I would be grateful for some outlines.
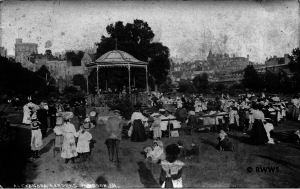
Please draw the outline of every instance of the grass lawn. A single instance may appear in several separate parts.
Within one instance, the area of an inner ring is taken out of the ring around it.
[[[165,146],[172,143],[176,143],[179,139],[183,141],[186,147],[190,149],[190,144],[192,140],[196,141],[200,149],[200,156],[192,160],[184,160],[185,164],[183,178],[183,183],[184,187],[272,187],[296,187],[300,185],[300,144],[292,144],[288,142],[287,137],[288,133],[293,130],[299,128],[299,124],[294,121],[287,121],[283,126],[275,127],[275,132],[272,137],[281,141],[281,143],[273,145],[255,146],[249,144],[249,136],[237,132],[228,134],[236,148],[236,152],[221,152],[215,149],[218,142],[217,138],[218,134],[213,132],[207,133],[196,133],[192,136],[182,134],[179,138],[166,138],[162,139]],[[66,164],[59,154],[53,157],[53,151],[54,133],[50,129],[49,134],[43,141],[45,146],[41,151],[42,154],[40,159],[33,161],[22,160],[22,166],[18,165],[19,159],[29,158],[30,133],[29,126],[21,126],[20,138],[21,151],[13,151],[14,156],[9,160],[17,163],[10,166],[7,174],[17,181],[25,183],[46,184],[72,184],[93,183],[110,185],[120,187],[132,187],[137,188],[152,187],[159,187],[158,180],[159,182],[160,169],[159,165],[153,165],[146,163],[144,157],[139,153],[147,146],[152,146],[152,140],[148,139],[145,143],[133,143],[129,140],[120,142],[120,159],[121,163],[111,163],[108,159],[108,154],[104,142],[107,136],[103,125],[97,125],[97,127],[90,132],[93,136],[91,143],[92,152],[87,162],[81,162],[77,159],[75,164],[70,163]],[[278,167],[279,172],[256,172],[256,167]],[[22,114],[11,114],[8,119],[17,122],[21,121]],[[13,176],[16,170],[21,171],[22,175]],[[247,171],[248,167],[254,168],[252,172]],[[71,122],[77,124],[76,116]]]

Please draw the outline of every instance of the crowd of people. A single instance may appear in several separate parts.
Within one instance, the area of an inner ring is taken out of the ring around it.
[[[128,128],[128,132],[126,133],[132,142],[142,142],[146,141],[148,137],[147,132],[152,132],[152,136],[154,140],[153,145],[144,149],[146,160],[150,163],[158,163],[162,166],[160,180],[161,187],[182,187],[182,167],[184,166],[183,159],[190,159],[199,155],[199,149],[194,141],[189,149],[184,147],[183,142],[179,140],[177,144],[172,144],[164,148],[161,138],[169,137],[168,128],[168,121],[163,120],[169,120],[173,129],[184,127],[190,124],[200,125],[199,132],[209,130],[211,125],[217,125],[219,133],[219,142],[216,148],[222,151],[234,151],[235,149],[226,132],[241,132],[245,134],[249,134],[249,142],[254,145],[274,144],[281,141],[274,140],[271,136],[271,132],[277,126],[279,126],[286,121],[286,117],[289,113],[293,119],[300,121],[299,108],[300,103],[299,94],[294,96],[290,103],[285,99],[280,99],[277,95],[267,96],[263,94],[259,96],[252,94],[246,94],[240,95],[238,99],[231,99],[228,95],[215,98],[216,99],[206,99],[201,96],[192,95],[189,99],[184,95],[173,98],[169,97],[165,98],[162,94],[157,95],[153,95],[151,101],[153,107],[157,107],[157,111],[137,105],[130,119],[127,123],[122,116],[119,110],[114,110],[114,115],[108,118],[105,128],[108,137],[104,144],[106,144],[110,161],[119,162],[119,146],[124,134],[124,126]],[[29,97],[29,101],[24,107],[24,112],[23,123],[31,125],[32,132],[31,145],[34,158],[39,158],[39,150],[43,148],[43,143],[42,139],[47,136],[47,117],[50,117],[50,127],[53,128],[55,135],[55,146],[61,147],[61,157],[65,159],[65,163],[71,162],[75,162],[75,157],[82,157],[83,161],[86,160],[90,150],[90,143],[92,136],[89,131],[97,125],[97,111],[92,111],[87,114],[84,100],[76,102],[72,106],[60,103],[57,99],[49,102],[42,102],[37,106]],[[292,142],[299,142],[300,134],[299,130],[293,133],[292,138]],[[79,123],[76,128],[70,121],[74,115],[78,117]],[[177,137],[181,136],[176,129],[170,136]]]
[[[92,111],[87,114],[84,100],[75,101],[71,107],[69,103],[62,103],[60,100],[52,99],[48,102],[44,101],[40,101],[39,105],[34,103],[35,101],[28,97],[28,103],[24,105],[23,110],[23,118],[22,123],[30,126],[32,131],[31,142],[31,149],[33,152],[33,158],[40,158],[39,154],[39,150],[43,149],[43,138],[47,137],[48,125],[48,118],[50,125],[50,129],[53,129],[55,136],[55,147],[61,148],[61,157],[65,159],[65,163],[68,163],[70,159],[73,163],[75,161],[74,157],[81,156],[83,160],[86,160],[90,149],[89,144],[92,137],[89,130],[93,128],[97,125],[97,111]],[[79,122],[76,128],[70,121],[74,116],[74,115],[78,117]]]
[[[132,115],[131,120],[127,123],[131,125],[128,134],[133,142],[142,142],[146,140],[145,130],[148,129],[153,131],[153,138],[161,138],[166,136],[168,122],[163,120],[171,120],[170,122],[173,128],[179,128],[191,121],[190,117],[194,117],[196,121],[195,125],[203,125],[199,130],[208,129],[212,127],[205,127],[205,125],[217,125],[219,132],[242,132],[245,134],[251,131],[250,138],[252,144],[275,144],[275,140],[271,138],[270,132],[277,126],[279,126],[286,121],[286,117],[288,113],[296,120],[300,120],[299,109],[299,95],[295,95],[293,99],[291,100],[292,106],[289,106],[289,102],[285,99],[281,99],[276,95],[265,96],[263,92],[259,97],[253,94],[243,94],[236,100],[223,95],[213,100],[204,99],[203,96],[192,96],[188,98],[183,95],[182,97],[171,98],[170,96],[166,98],[162,94],[154,95],[152,97],[152,106],[156,106],[158,107],[156,112],[148,112],[140,107],[136,107],[136,111]],[[179,133],[173,135],[178,137]],[[150,121],[154,124],[149,124]]]

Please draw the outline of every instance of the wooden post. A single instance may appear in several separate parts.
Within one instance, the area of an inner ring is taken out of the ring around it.
[[[147,64],[146,66],[146,84],[147,96],[149,94],[149,90],[148,81],[148,73]]]

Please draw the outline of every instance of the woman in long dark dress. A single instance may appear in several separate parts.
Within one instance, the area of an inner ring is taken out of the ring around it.
[[[143,122],[147,121],[147,119],[140,111],[138,107],[136,107],[136,109],[134,113],[132,114],[131,121],[130,121],[132,125],[132,130],[131,141],[134,142],[143,142],[147,140],[147,138],[144,125]]]
[[[250,135],[250,140],[252,144],[256,145],[260,145],[265,144],[269,141],[266,130],[265,129],[263,123],[264,119],[264,115],[262,111],[260,111],[258,105],[254,105],[253,108],[253,115],[254,121]]]

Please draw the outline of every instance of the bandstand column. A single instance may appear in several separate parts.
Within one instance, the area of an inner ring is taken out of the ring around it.
[[[129,79],[129,94],[131,95],[131,78],[130,80],[131,76],[130,70],[130,66],[128,63],[128,67]],[[131,96],[129,97],[131,98]]]
[[[88,69],[86,69],[84,73],[84,76],[87,82],[87,96],[89,93],[88,82],[88,78],[90,74],[90,70]]]
[[[99,76],[98,75],[99,67],[97,65],[97,95],[99,91]]]

